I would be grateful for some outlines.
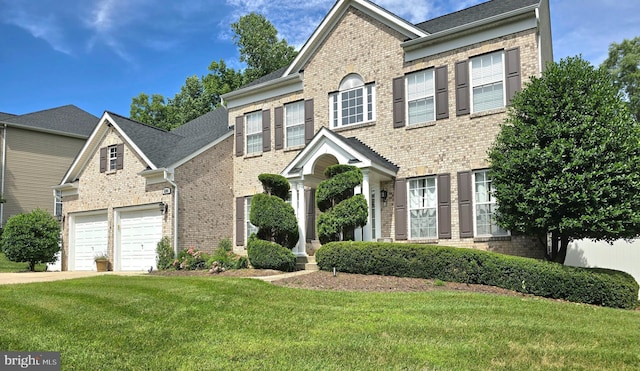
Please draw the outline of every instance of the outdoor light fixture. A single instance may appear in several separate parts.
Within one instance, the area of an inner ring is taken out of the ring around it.
[[[380,192],[380,196],[383,202],[386,202],[388,195],[387,191],[385,190],[381,190]]]
[[[167,211],[168,207],[168,205],[163,202],[161,202],[158,204],[160,212],[164,215]]]

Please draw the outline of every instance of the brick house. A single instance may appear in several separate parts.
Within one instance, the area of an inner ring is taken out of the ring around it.
[[[5,203],[0,203],[0,228],[12,216],[39,208],[56,215],[61,204],[53,196],[51,186],[60,180],[84,144],[96,124],[98,118],[72,104],[20,115],[0,113],[0,192]]]
[[[156,245],[164,235],[169,237],[174,247],[193,246],[211,252],[222,238],[232,238],[232,202],[231,181],[233,176],[231,164],[233,150],[232,131],[227,124],[228,113],[225,108],[218,108],[170,132],[139,123],[110,112],[105,112],[61,182],[55,189],[61,193],[63,200],[62,220],[63,234],[62,270],[95,270],[94,257],[102,252],[108,254],[114,270],[130,271],[145,270],[156,265]]]
[[[324,179],[323,170],[333,164],[351,164],[363,170],[364,180],[360,189],[369,203],[369,223],[357,232],[357,239],[406,241],[475,248],[525,256],[541,257],[544,252],[537,239],[513,234],[498,227],[492,216],[497,209],[490,193],[491,185],[486,154],[506,116],[506,109],[512,96],[530,76],[539,76],[546,62],[553,60],[548,0],[494,0],[418,24],[412,24],[370,2],[363,0],[338,0],[290,65],[223,97],[228,109],[229,123],[234,125],[233,181],[234,213],[233,236],[237,252],[245,250],[247,237],[255,228],[247,221],[251,195],[263,191],[257,177],[261,173],[278,173],[290,180],[292,201],[300,226],[300,242],[293,252],[304,257],[316,246],[314,189]]]

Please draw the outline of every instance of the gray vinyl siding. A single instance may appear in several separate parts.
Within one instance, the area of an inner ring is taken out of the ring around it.
[[[38,208],[46,210],[52,213],[54,207],[52,186],[59,184],[77,154],[85,143],[85,139],[80,139],[9,127],[7,131],[6,154],[6,166],[4,184],[4,195],[5,200],[2,224],[11,216]]]

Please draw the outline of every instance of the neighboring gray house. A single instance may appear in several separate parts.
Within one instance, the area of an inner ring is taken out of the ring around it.
[[[0,113],[0,192],[5,202],[0,205],[0,222],[3,227],[9,217],[39,208],[55,213],[57,204],[59,212],[60,203],[56,203],[52,192],[51,185],[59,182],[82,147],[99,119],[71,104],[61,107],[20,115]]]
[[[232,156],[233,152],[232,131],[227,122],[227,111],[223,106],[169,132],[131,120],[110,112],[105,112],[84,146],[56,188],[63,196],[63,241],[62,270],[95,270],[93,259],[96,254],[105,253],[109,255],[114,270],[129,271],[146,270],[156,265],[156,246],[163,236],[169,237],[176,250],[193,246],[210,253],[222,238],[232,238],[232,222]]]

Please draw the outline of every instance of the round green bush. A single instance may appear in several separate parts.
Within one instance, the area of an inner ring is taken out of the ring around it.
[[[290,249],[269,241],[261,240],[252,235],[248,242],[247,250],[249,261],[254,268],[259,269],[271,269],[290,272],[295,270],[296,264],[296,258]]]
[[[36,209],[31,212],[16,215],[8,219],[3,231],[1,239],[2,245],[2,251],[10,261],[19,262],[28,262],[30,271],[35,270],[35,265],[39,263],[46,263],[55,262],[56,258],[56,254],[60,251],[60,226],[57,220],[49,213],[40,209]]]

